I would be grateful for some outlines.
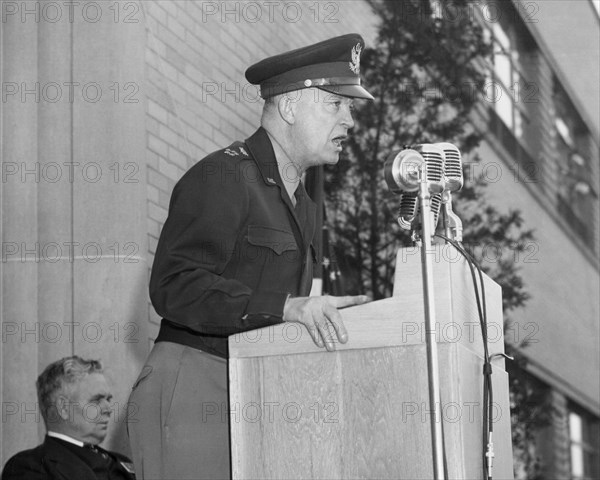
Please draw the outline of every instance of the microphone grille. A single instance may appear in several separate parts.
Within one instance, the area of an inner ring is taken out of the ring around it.
[[[446,189],[451,192],[460,190],[463,185],[463,179],[462,160],[460,151],[454,144],[445,142],[435,144],[444,152],[445,164]]]
[[[437,227],[442,201],[442,194],[441,193],[437,194],[433,194],[431,197],[431,213],[433,217],[433,229],[434,233]]]
[[[418,151],[425,160],[427,173],[427,179],[431,190],[430,191],[434,193],[441,193],[444,189],[445,185],[444,166],[444,152],[441,148],[434,144],[421,144],[414,147],[414,150]]]
[[[402,229],[411,231],[412,227],[412,224],[418,212],[418,192],[403,192],[400,196],[400,203],[398,223]]]
[[[405,192],[401,194],[400,203],[400,208],[398,222],[401,228],[409,231],[421,229],[421,223],[420,219],[421,211],[421,206],[419,201],[417,192]],[[441,209],[442,199],[442,193],[431,194],[430,218],[433,231],[436,230]]]

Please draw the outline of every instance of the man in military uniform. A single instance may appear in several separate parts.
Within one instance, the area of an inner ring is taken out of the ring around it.
[[[47,432],[44,442],[36,448],[18,453],[8,461],[2,474],[2,480],[135,480],[133,465],[130,459],[118,453],[102,449],[99,445],[106,437],[112,409],[112,395],[100,363],[95,360],[85,360],[77,356],[64,358],[49,365],[38,378],[36,384],[40,408],[46,426]]]
[[[349,34],[265,59],[246,70],[246,80],[259,86],[265,102],[260,128],[249,138],[207,156],[188,171],[174,188],[166,221],[157,248],[150,283],[150,296],[155,309],[163,318],[157,341],[136,383],[130,399],[129,431],[138,478],[152,479],[230,478],[228,415],[206,415],[206,405],[227,407],[227,336],[284,322],[303,323],[317,345],[333,350],[332,331],[343,344],[348,337],[337,308],[364,303],[367,297],[309,297],[314,257],[315,208],[300,179],[310,166],[338,163],[343,142],[354,124],[351,111],[354,98],[373,99],[359,83],[360,54],[365,42],[358,34]]]

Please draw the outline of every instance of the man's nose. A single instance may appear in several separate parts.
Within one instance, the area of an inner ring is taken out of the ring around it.
[[[110,416],[112,413],[111,403],[107,400],[102,400],[100,403],[99,408],[100,406],[100,412],[102,415],[106,415]]]
[[[342,120],[342,124],[348,129],[349,129],[353,128],[354,124],[354,122],[350,105],[346,105],[343,110],[344,114]]]

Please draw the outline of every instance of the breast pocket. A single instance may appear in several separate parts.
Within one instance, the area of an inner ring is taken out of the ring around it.
[[[284,255],[285,252],[290,252],[297,251],[298,249],[293,233],[289,231],[271,227],[250,225],[248,228],[248,243],[255,247],[267,248],[277,255]]]
[[[243,243],[240,249],[236,273],[236,278],[253,290],[279,292],[296,292],[301,273],[303,261],[301,250],[292,232],[284,227],[279,228],[275,226],[249,225]]]

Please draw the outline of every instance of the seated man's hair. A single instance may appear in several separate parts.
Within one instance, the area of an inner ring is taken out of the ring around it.
[[[61,392],[67,387],[73,385],[86,375],[93,373],[103,373],[102,364],[96,360],[87,360],[83,359],[78,356],[72,356],[63,358],[47,366],[37,379],[36,384],[38,399],[42,415],[47,425],[51,408],[55,405],[56,397]]]

